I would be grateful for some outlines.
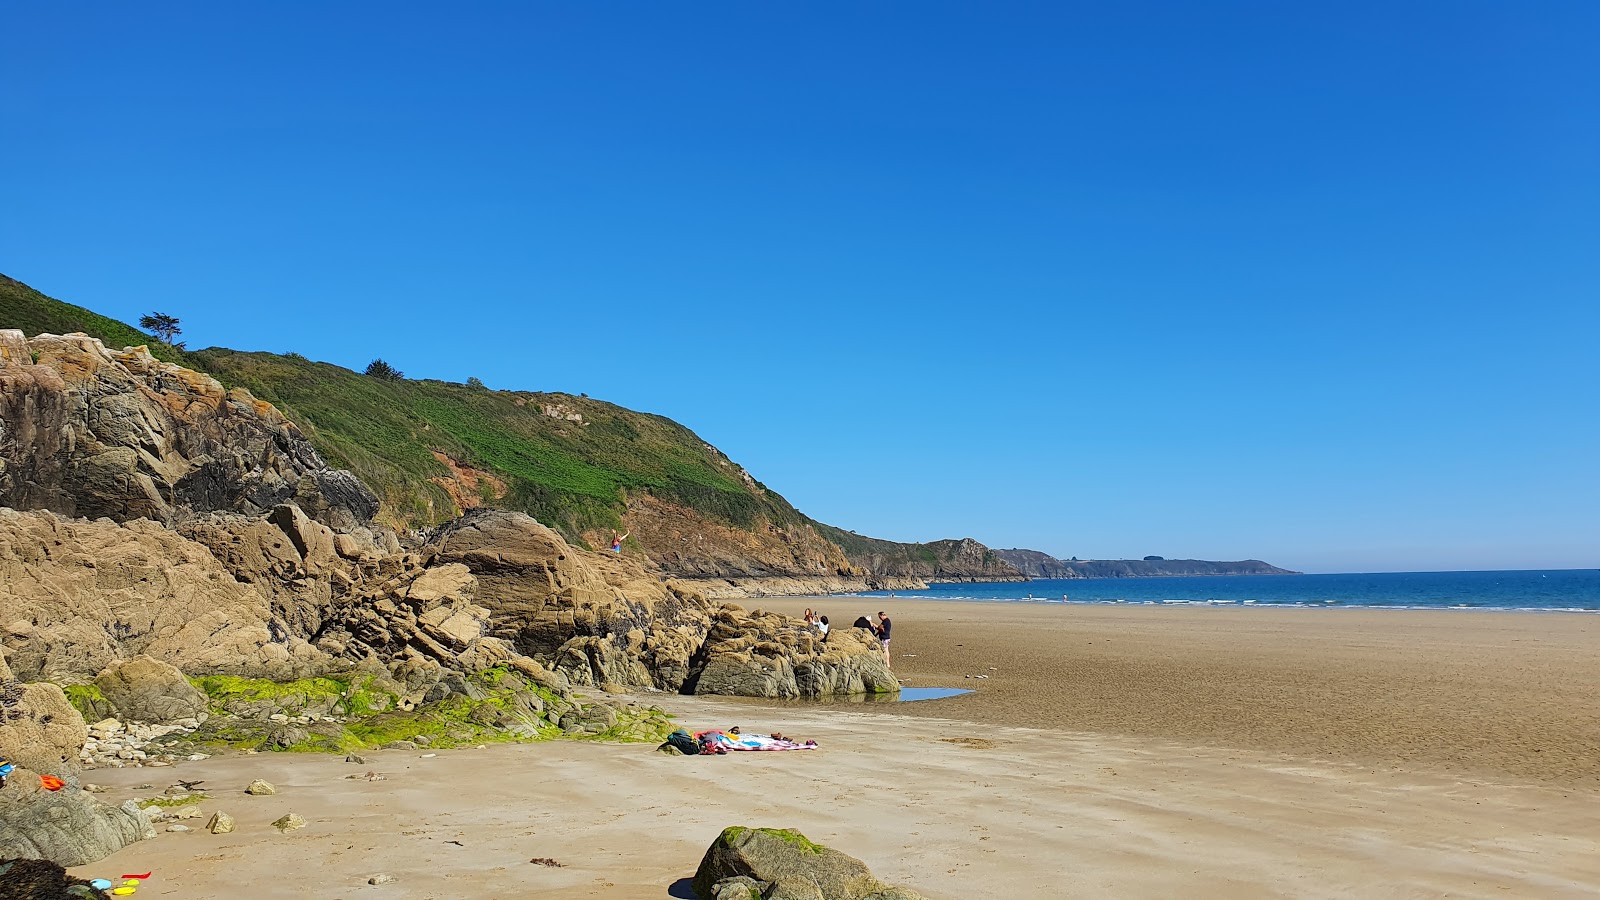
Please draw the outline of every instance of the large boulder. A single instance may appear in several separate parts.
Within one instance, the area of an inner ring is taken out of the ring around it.
[[[165,724],[180,719],[191,719],[201,716],[207,709],[207,697],[192,685],[180,670],[168,663],[140,654],[130,660],[113,663],[96,678],[95,683],[102,694],[124,720],[154,724]]]
[[[0,791],[0,858],[31,858],[46,859],[64,866],[78,866],[97,861],[136,841],[155,837],[155,832],[145,814],[131,801],[119,807],[108,806],[70,782],[58,791],[43,789],[37,773],[20,767],[14,772],[5,789]]]
[[[81,769],[79,753],[89,734],[84,720],[57,685],[48,683],[26,684],[11,680],[0,681],[0,755],[22,768],[59,776],[75,773]]]
[[[860,900],[920,900],[920,895],[907,889],[888,886],[876,879],[861,860],[811,842],[797,831],[736,826],[725,829],[709,847],[693,879],[692,888],[701,900]]]

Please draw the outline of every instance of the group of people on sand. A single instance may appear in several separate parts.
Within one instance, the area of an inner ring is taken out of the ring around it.
[[[886,666],[892,667],[889,647],[891,638],[892,621],[885,611],[875,613],[878,620],[876,624],[865,616],[859,617],[852,627],[865,629],[873,633],[879,640],[883,649]],[[827,615],[820,615],[810,608],[806,608],[804,615],[804,620],[808,628],[816,628],[825,639],[830,627]]]

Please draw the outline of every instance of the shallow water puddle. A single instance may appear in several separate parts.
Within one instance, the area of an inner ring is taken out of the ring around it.
[[[902,687],[898,695],[898,701],[903,702],[946,698],[974,692],[969,689],[965,689],[930,687]]]

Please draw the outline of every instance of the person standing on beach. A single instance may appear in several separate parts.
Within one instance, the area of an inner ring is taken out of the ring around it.
[[[883,647],[886,665],[892,669],[892,664],[890,655],[891,621],[885,611],[878,611],[877,616],[879,623],[874,630],[879,638]]]

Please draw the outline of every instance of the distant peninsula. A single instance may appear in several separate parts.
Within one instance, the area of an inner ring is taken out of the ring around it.
[[[991,552],[1030,579],[1051,579],[1239,575],[1277,575],[1302,573],[1277,567],[1255,559],[1237,561],[1171,560],[1156,556],[1122,560],[1062,560],[1040,551],[1025,549],[996,549]]]

